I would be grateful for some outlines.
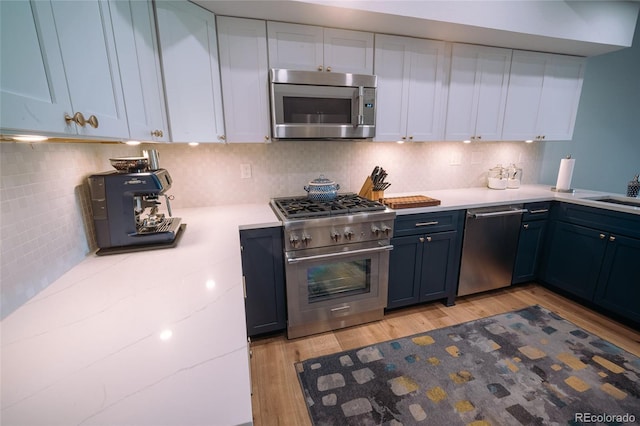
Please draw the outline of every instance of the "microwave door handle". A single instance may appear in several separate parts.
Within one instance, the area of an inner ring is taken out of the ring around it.
[[[356,117],[356,121],[357,122],[353,123],[354,127],[357,127],[364,124],[364,87],[359,85],[358,90],[357,98],[358,104],[358,113]]]

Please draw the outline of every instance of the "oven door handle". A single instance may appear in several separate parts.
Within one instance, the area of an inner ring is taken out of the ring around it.
[[[290,257],[290,253],[285,253],[287,260],[287,264],[293,264],[305,261],[327,259],[348,255],[360,254],[381,252],[384,251],[389,251],[393,249],[393,245],[387,245],[381,247],[364,249],[360,249],[351,251],[333,253],[318,255],[304,257],[294,258]]]

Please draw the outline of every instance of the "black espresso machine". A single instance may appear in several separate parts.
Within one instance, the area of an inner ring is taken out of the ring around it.
[[[171,186],[172,180],[168,171],[164,169],[150,170],[142,157],[126,157],[119,159],[111,159],[112,164],[119,170],[90,175],[88,179],[91,196],[91,204],[97,242],[99,249],[96,254],[100,255],[154,249],[175,247],[186,226],[181,223],[181,218],[171,217],[170,198],[167,193]],[[167,214],[161,212],[163,198],[165,202]]]

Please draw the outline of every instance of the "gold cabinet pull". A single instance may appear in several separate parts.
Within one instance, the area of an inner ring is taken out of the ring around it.
[[[159,138],[163,137],[163,131],[158,129],[151,131],[151,135],[154,137],[158,137]]]
[[[99,124],[97,117],[95,115],[91,115],[88,120],[87,122],[90,126],[94,128],[98,128]]]
[[[529,225],[528,224],[524,224],[523,227],[524,229],[528,229],[529,227]]]
[[[599,235],[600,240],[601,239],[605,239],[606,235],[601,233]]]
[[[613,236],[610,236],[609,239],[609,241],[613,242],[614,241],[617,239]]]
[[[80,112],[76,112],[72,117],[65,113],[65,114],[64,118],[68,125],[72,122],[74,122],[78,125],[82,127],[86,126],[86,121],[82,113]]]

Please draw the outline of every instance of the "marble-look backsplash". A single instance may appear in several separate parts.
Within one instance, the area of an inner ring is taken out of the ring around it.
[[[542,149],[541,145],[518,142],[488,142],[467,145],[449,142],[403,144],[364,142],[279,142],[268,144],[204,144],[194,147],[182,144],[145,145],[134,147],[118,144],[47,143],[35,144],[0,143],[0,251],[1,317],[5,317],[96,249],[88,199],[87,175],[111,169],[108,159],[112,157],[139,155],[142,149],[158,149],[161,167],[168,169],[174,182],[169,194],[176,196],[171,207],[179,208],[262,202],[274,197],[306,194],[302,187],[321,174],[339,183],[343,192],[358,192],[365,178],[377,164],[383,167],[390,173],[387,181],[393,183],[388,192],[404,192],[419,191],[428,196],[428,190],[481,186],[485,186],[486,170],[500,163],[506,165],[514,161],[524,169],[523,183],[536,183],[541,167]],[[241,179],[241,167],[244,163],[251,166],[251,178]]]

